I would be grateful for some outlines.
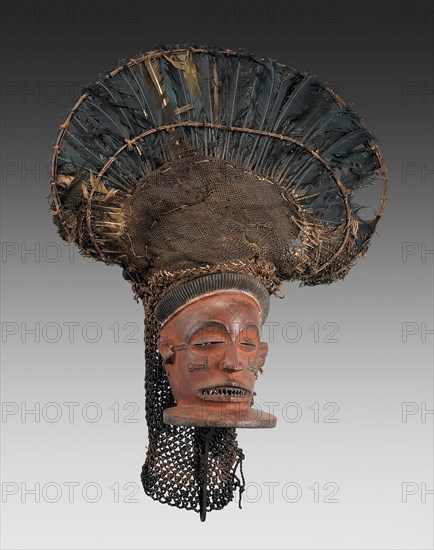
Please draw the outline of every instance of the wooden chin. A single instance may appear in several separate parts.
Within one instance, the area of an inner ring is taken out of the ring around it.
[[[163,411],[163,420],[165,424],[177,426],[198,427],[213,427],[228,428],[232,427],[241,428],[273,428],[276,426],[277,418],[271,414],[249,407],[241,406],[237,406],[233,403],[230,407],[223,403],[210,402],[203,405],[199,405],[185,404],[176,406]]]

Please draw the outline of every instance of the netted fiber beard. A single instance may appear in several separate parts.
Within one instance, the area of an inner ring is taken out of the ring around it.
[[[135,285],[136,296],[142,298],[145,306],[145,381],[146,417],[149,441],[146,460],[142,470],[141,478],[145,493],[155,500],[177,507],[200,512],[201,487],[204,474],[204,442],[207,432],[207,428],[182,427],[163,424],[163,411],[175,404],[157,344],[160,329],[160,325],[154,314],[155,305],[163,295],[176,285],[187,281],[204,274],[205,268],[197,268],[175,273],[159,273],[149,280],[147,285]],[[223,508],[234,499],[237,487],[240,491],[240,506],[244,483],[241,463],[244,456],[238,445],[236,428],[215,428],[209,443],[206,511],[218,510]],[[274,274],[274,268],[264,262],[233,262],[206,268],[206,274],[228,271],[257,276],[270,292],[276,294],[280,285]]]

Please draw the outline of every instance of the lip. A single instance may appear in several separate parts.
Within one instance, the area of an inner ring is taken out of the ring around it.
[[[198,398],[205,400],[229,402],[243,402],[249,399],[251,392],[242,386],[234,382],[226,382],[225,384],[219,385],[215,385],[198,389],[196,393]]]

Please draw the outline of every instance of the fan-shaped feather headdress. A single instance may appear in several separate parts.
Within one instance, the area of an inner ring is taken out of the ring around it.
[[[155,344],[160,320],[155,315],[156,306],[175,289],[204,275],[235,273],[252,276],[274,294],[284,280],[297,280],[304,285],[326,284],[343,277],[368,247],[385,205],[387,180],[385,167],[375,140],[358,115],[318,78],[270,60],[231,50],[198,46],[162,47],[143,54],[101,77],[96,84],[87,87],[61,126],[54,149],[51,204],[53,217],[63,239],[77,244],[84,255],[122,267],[137,296],[144,300],[146,315],[146,408],[150,442],[142,477],[145,490],[153,498],[180,507],[199,510],[204,432],[196,428],[163,425],[161,411],[173,401]],[[239,453],[234,429],[221,428],[210,444],[210,481],[205,509],[220,509],[231,499],[238,479],[235,470]],[[380,205],[372,219],[363,219],[353,197],[362,186],[381,185]]]

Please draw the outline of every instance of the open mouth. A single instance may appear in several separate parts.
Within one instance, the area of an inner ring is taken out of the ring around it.
[[[222,386],[215,386],[215,387],[200,389],[198,390],[197,394],[201,399],[217,401],[242,401],[249,396],[250,392],[249,390],[240,387]]]

